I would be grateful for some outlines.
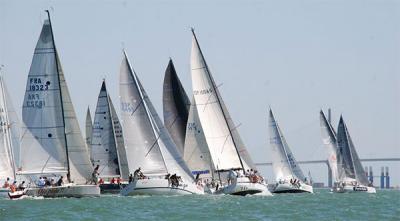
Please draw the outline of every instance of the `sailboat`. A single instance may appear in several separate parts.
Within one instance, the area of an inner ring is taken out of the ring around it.
[[[182,155],[185,141],[186,128],[190,105],[190,101],[177,75],[172,59],[170,59],[165,73],[163,88],[163,107],[164,125],[168,130],[172,138]]]
[[[21,164],[18,173],[31,181],[29,185],[25,190],[26,195],[31,196],[56,197],[72,197],[99,196],[101,190],[97,185],[85,184],[90,180],[93,169],[79,126],[59,58],[55,45],[49,12],[47,11],[48,18],[44,23],[33,57],[28,77],[22,112],[24,123],[21,142]],[[47,177],[50,182],[60,181],[58,185],[42,186],[43,177]]]
[[[336,134],[331,125],[327,120],[322,110],[320,113],[320,122],[323,142],[325,147],[328,149],[329,156],[328,161],[332,171],[333,177],[335,181],[333,192],[359,192],[376,193],[376,189],[370,184],[361,163],[345,123],[342,116],[340,118],[337,134]]]
[[[269,115],[270,143],[272,148],[272,164],[276,179],[276,183],[273,189],[272,193],[299,193],[304,192],[313,193],[313,187],[309,183],[303,173],[288,145],[282,133],[282,132],[275,119],[271,109],[270,108]]]
[[[135,171],[133,181],[121,190],[121,195],[138,195],[142,194],[155,195],[175,195],[198,194],[204,194],[204,189],[195,183],[189,170],[171,137],[161,121],[135,72],[131,66],[125,51],[120,70],[120,86],[121,114],[123,122],[124,139],[127,151],[129,170]]]
[[[117,180],[128,180],[129,171],[125,147],[123,140],[122,129],[113,104],[107,90],[105,80],[103,80],[97,102],[92,130],[91,143],[91,157],[93,165],[99,165],[99,178],[103,180],[100,186],[102,193],[119,193],[120,188],[119,184],[123,182],[117,183]]]
[[[92,117],[91,116],[90,109],[88,106],[87,110],[85,124],[85,139],[86,143],[87,151],[89,155],[91,162],[93,162],[92,158],[91,157],[91,147],[93,127]]]
[[[7,196],[7,193],[11,190],[8,188],[1,188],[8,177],[10,179],[9,184],[17,179],[16,171],[19,155],[20,142],[19,141],[19,121],[15,110],[12,104],[11,99],[6,87],[2,74],[0,72],[0,180],[1,184],[0,189],[0,196]]]
[[[193,37],[192,41],[191,62],[191,71],[194,100],[202,130],[212,160],[212,164],[215,169],[214,180],[218,180],[218,188],[215,193],[239,195],[255,194],[262,193],[266,195],[270,195],[266,184],[261,177],[257,174],[255,166],[241,139],[236,126],[234,124],[223,101],[218,89],[207,65],[193,29],[192,30]]]

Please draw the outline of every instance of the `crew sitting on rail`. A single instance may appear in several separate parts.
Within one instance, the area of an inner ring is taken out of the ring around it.
[[[25,181],[22,181],[18,186],[18,188],[17,189],[22,191],[23,190],[26,188],[25,183]]]
[[[110,182],[110,184],[115,184],[115,178],[113,177]]]
[[[10,188],[10,192],[13,193],[17,190],[17,184],[16,186],[17,182],[18,181],[14,181],[11,185]]]
[[[10,178],[8,176],[2,187],[3,188],[9,188],[10,187],[10,183],[8,182],[10,182]]]

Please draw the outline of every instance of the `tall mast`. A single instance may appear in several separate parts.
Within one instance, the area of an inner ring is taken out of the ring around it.
[[[229,133],[233,143],[240,162],[243,171],[245,174],[245,169],[235,141],[233,138],[232,130],[231,129],[228,123],[224,109],[222,107],[221,101],[217,93],[217,89],[214,81],[211,75],[207,64],[201,49],[193,28],[191,28],[192,33],[195,39],[197,45],[200,52],[200,54],[205,65],[206,71],[208,76],[210,80],[215,94],[216,94],[217,100],[222,112],[224,119],[229,131]]]
[[[60,94],[61,107],[62,119],[64,130],[64,137],[66,153],[67,163],[67,178],[68,182],[71,182],[70,173],[70,164],[69,159],[68,146],[65,128],[65,116],[63,103],[63,99],[61,90],[60,73],[58,61],[58,56],[55,44],[55,41],[52,27],[49,10],[45,10],[48,16],[49,23],[51,31],[53,47],[54,47],[55,55],[55,59],[57,75],[58,83]]]

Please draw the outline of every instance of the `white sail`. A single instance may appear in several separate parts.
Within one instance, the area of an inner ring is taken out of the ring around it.
[[[237,134],[231,122],[230,117],[225,106],[222,101],[222,97],[221,97],[205,61],[202,54],[195,35],[193,34],[191,58],[191,64],[192,82],[194,98],[197,108],[199,117],[214,165],[219,170],[228,170],[234,168],[250,168],[245,160],[241,162],[240,156],[237,154],[240,151],[239,146],[232,135]],[[240,145],[243,151],[244,146]]]
[[[91,151],[92,133],[92,129],[93,125],[90,110],[88,106],[86,117],[85,126],[85,138],[87,150],[89,154],[90,158],[91,162],[92,160],[91,155]]]
[[[44,24],[36,47],[28,77],[22,113],[25,127],[22,132],[21,155],[21,173],[66,173],[70,171],[71,182],[79,183],[85,183],[91,176],[92,168],[89,157],[79,126],[71,100],[55,46],[51,26],[49,20],[46,20]]]
[[[114,133],[114,128],[113,128],[108,94],[106,88],[105,81],[103,81],[100,92],[98,98],[97,105],[95,111],[92,134],[92,141],[91,145],[92,149],[91,156],[94,165],[99,165],[100,167],[99,171],[100,177],[115,177],[120,176],[118,157],[115,138]]]
[[[22,112],[22,120],[26,127],[22,130],[21,153],[21,168],[22,172],[48,173],[55,172],[62,172],[66,173],[68,169],[66,153],[64,127],[60,91],[60,87],[56,61],[56,53],[53,42],[52,36],[52,32],[48,19],[44,24],[38,41],[34,53],[31,66],[28,77]]]
[[[338,129],[338,142],[337,140],[340,155],[343,157],[343,168],[345,172],[346,177],[349,178],[356,179],[360,183],[366,186],[369,184],[368,179],[363,168],[351,138],[346,125],[342,117],[341,117],[339,122]]]
[[[108,96],[109,100],[110,111],[111,115],[113,131],[114,131],[114,138],[116,143],[116,147],[118,156],[118,160],[120,172],[120,175],[123,180],[127,180],[129,176],[129,170],[126,151],[124,141],[122,127],[112,102],[110,96]]]
[[[341,166],[342,165],[338,165],[339,160],[340,156],[337,152],[337,143],[336,134],[332,126],[327,120],[324,114],[321,109],[320,114],[320,123],[322,138],[323,143],[328,153],[328,159],[329,167],[331,168],[332,174],[333,179],[337,182],[339,182],[341,178],[344,174],[338,171],[342,171]]]
[[[2,76],[0,73],[0,180],[6,179],[7,177],[15,179],[15,171],[18,166],[19,152],[19,122],[14,108],[13,107],[12,103]]]
[[[270,110],[269,115],[270,140],[272,148],[272,162],[273,168],[277,181],[282,180],[295,178],[304,181],[305,177],[300,167],[294,157],[275,119],[273,115],[272,110]]]
[[[166,129],[159,118],[150,100],[130,64],[125,53],[121,66],[120,73],[120,91],[121,107],[123,123],[124,139],[126,147],[130,172],[140,167],[145,175],[149,175],[177,174],[187,181],[193,180],[189,169],[183,160],[177,148]]]
[[[191,106],[189,110],[189,116],[188,116],[186,132],[184,148],[184,159],[186,163],[192,172],[193,175],[200,174],[201,178],[213,178],[213,172],[215,169],[213,165],[209,150],[206,142],[201,124],[198,116],[196,104],[193,98]]]

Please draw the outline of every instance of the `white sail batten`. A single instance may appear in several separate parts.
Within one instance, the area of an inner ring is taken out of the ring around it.
[[[277,181],[282,180],[295,178],[304,181],[305,177],[303,173],[289,147],[282,133],[278,124],[277,123],[271,110],[270,109],[269,116],[270,139],[270,143],[272,147],[272,160],[273,168]]]
[[[1,73],[0,74],[0,180],[5,179],[8,177],[15,179],[16,177],[16,168],[18,167],[19,151],[19,122],[15,110],[13,106]]]
[[[109,99],[105,83],[103,80],[100,92],[98,98],[97,105],[95,111],[92,134],[92,140],[91,145],[92,149],[91,156],[94,165],[100,165],[99,174],[100,177],[115,177],[120,176],[119,164],[113,125],[112,124],[112,120],[109,102]]]
[[[182,176],[184,180],[189,181],[193,179],[177,148],[166,129],[159,118],[150,100],[130,64],[125,53],[121,66],[120,73],[120,91],[121,107],[123,123],[124,139],[126,147],[130,171],[134,170],[140,167],[145,175],[160,175],[168,173],[172,174],[176,173],[178,176]]]
[[[191,106],[189,110],[189,116],[188,116],[186,132],[184,148],[184,159],[186,163],[190,169],[193,175],[200,174],[200,178],[213,178],[213,171],[215,171],[211,157],[199,118],[195,101],[192,99]]]
[[[87,150],[89,154],[90,158],[91,162],[92,161],[91,154],[91,150],[92,134],[92,130],[93,124],[91,115],[89,107],[88,107],[86,116],[85,125],[85,138]]]
[[[222,107],[222,98],[219,94],[218,90],[206,64],[195,36],[193,36],[191,58],[191,70],[193,91],[194,99],[196,103],[198,113],[207,143],[210,151],[211,157],[215,166],[218,170],[228,170],[234,168],[250,168],[245,160],[241,162],[240,156],[237,154],[240,150],[236,145],[233,134],[239,135],[233,130],[237,130],[229,122],[227,118],[230,118],[228,113],[226,107]],[[242,146],[242,152],[246,149]]]

